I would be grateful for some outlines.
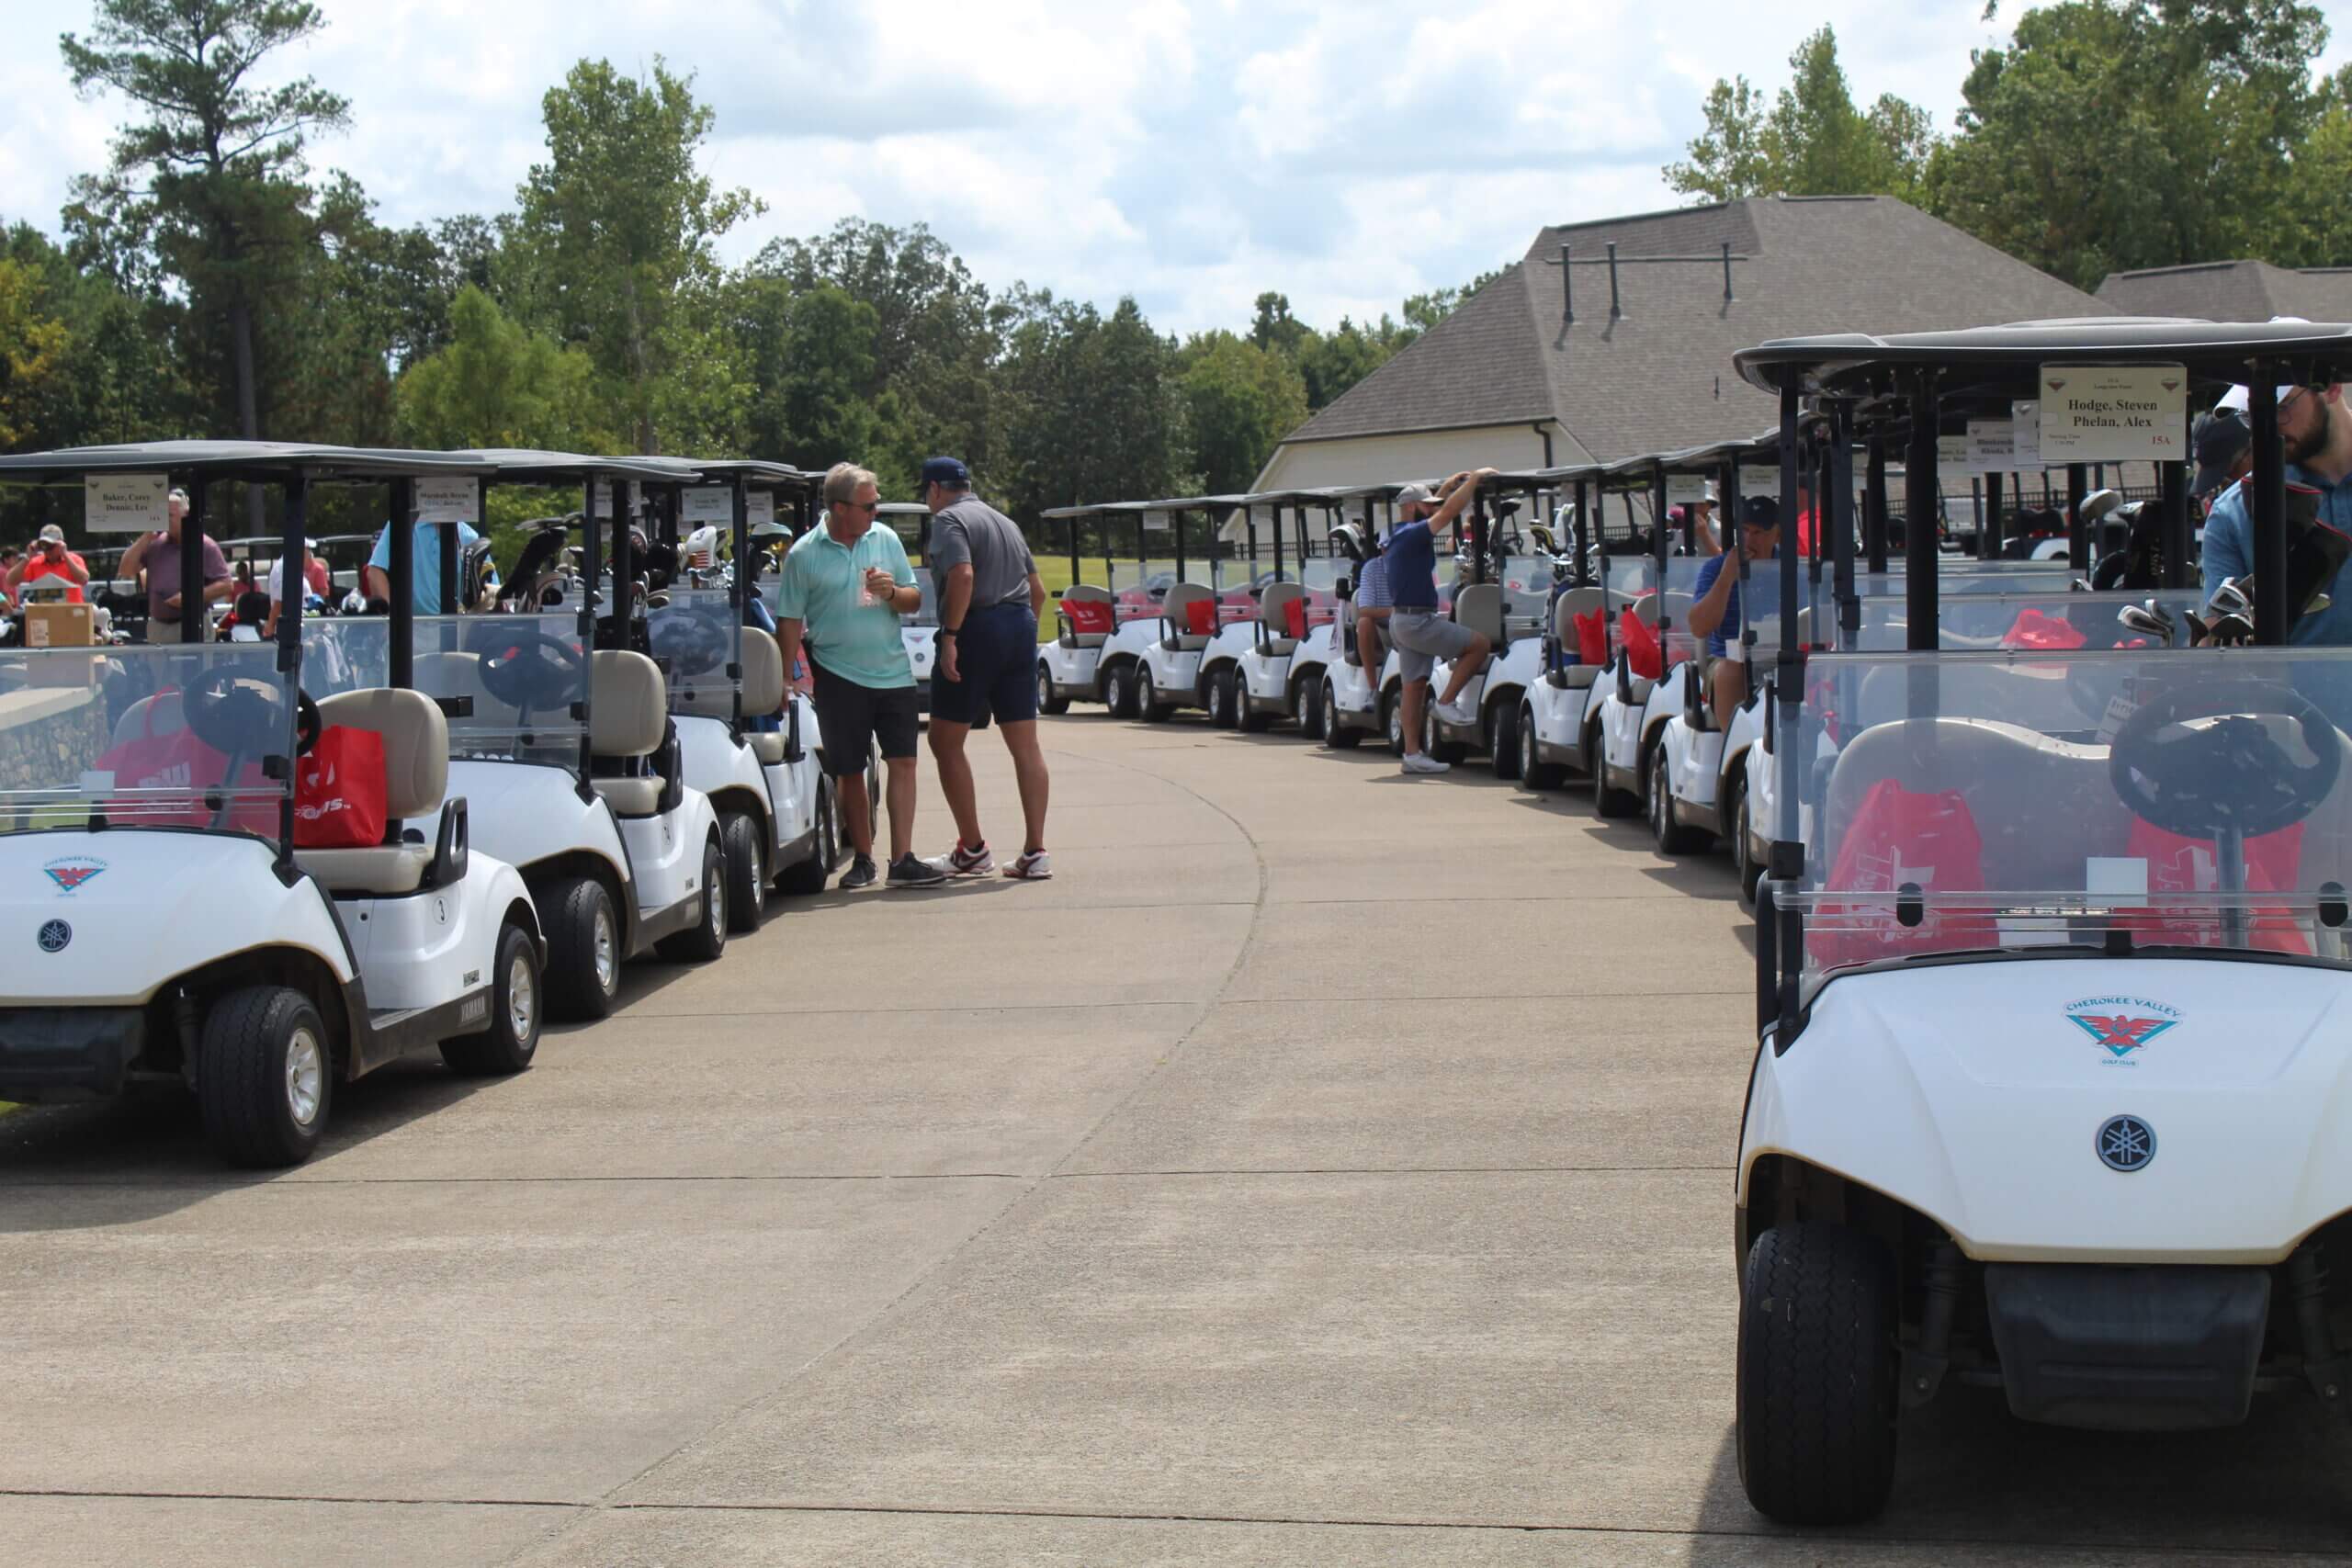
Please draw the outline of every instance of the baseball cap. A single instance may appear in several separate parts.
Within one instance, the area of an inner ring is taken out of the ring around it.
[[[935,482],[953,488],[967,488],[969,483],[969,470],[962,460],[951,457],[938,456],[925,461],[921,468],[920,482],[924,488]]]
[[[40,531],[39,539],[43,542],[55,542],[62,545],[66,540],[61,525],[51,524],[43,526]]]
[[[1777,529],[1780,525],[1780,510],[1777,498],[1760,495],[1750,495],[1742,497],[1740,507],[1740,521],[1743,525],[1765,529]]]
[[[2196,464],[2190,492],[2193,497],[2202,497],[2229,483],[2229,469],[2251,444],[2251,433],[2243,419],[2233,412],[2219,410],[2199,417],[2192,429],[2192,449]]]
[[[1429,485],[1419,483],[1412,483],[1405,486],[1399,491],[1396,498],[1396,504],[1424,503],[1430,502],[1435,498]]]

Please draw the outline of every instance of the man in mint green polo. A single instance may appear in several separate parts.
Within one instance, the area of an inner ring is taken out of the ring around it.
[[[873,473],[843,462],[830,469],[824,482],[825,526],[807,532],[789,550],[779,581],[775,613],[786,669],[792,668],[805,640],[809,658],[824,770],[836,782],[834,794],[854,857],[839,886],[845,890],[871,886],[876,878],[868,795],[861,776],[876,740],[886,765],[891,852],[888,876],[891,886],[934,886],[946,880],[945,871],[912,854],[919,713],[913,672],[899,629],[899,615],[921,609],[921,593],[906,552],[892,528],[876,526],[879,490]]]

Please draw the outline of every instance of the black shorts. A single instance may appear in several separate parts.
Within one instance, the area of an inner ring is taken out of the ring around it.
[[[830,672],[812,659],[813,699],[820,733],[824,772],[835,778],[865,771],[873,741],[878,739],[883,758],[911,760],[916,756],[920,720],[914,688],[870,688]]]
[[[1031,721],[1036,718],[1037,622],[1025,601],[1000,604],[967,614],[956,639],[958,678],[951,682],[939,674],[934,661],[932,704],[933,719],[973,726],[991,713],[999,724]]]

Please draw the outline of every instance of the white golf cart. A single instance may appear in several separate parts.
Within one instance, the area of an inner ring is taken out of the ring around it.
[[[1597,500],[1604,465],[1583,464],[1536,471],[1532,477],[1555,492],[1572,492],[1574,499],[1555,508],[1555,524],[1568,532],[1557,541],[1567,548],[1567,575],[1558,582],[1545,614],[1535,675],[1523,689],[1519,715],[1513,728],[1519,756],[1514,774],[1524,787],[1538,792],[1559,788],[1573,772],[1589,778],[1597,748],[1591,741],[1598,705],[1611,661],[1616,613],[1625,607],[1625,600],[1608,586],[1606,541],[1601,537]],[[1604,629],[1602,660],[1587,660],[1576,619],[1598,615]]]
[[[1125,622],[1104,649],[1105,682],[1117,681],[1122,655],[1132,647],[1135,716],[1150,723],[1163,722],[1188,707],[1214,712],[1209,677],[1213,647],[1218,665],[1227,667],[1249,643],[1257,604],[1250,592],[1252,566],[1227,560],[1216,538],[1218,519],[1243,498],[1237,496],[1196,496],[1151,502],[1141,514],[1148,528],[1155,518],[1165,518],[1172,536],[1172,567],[1148,561],[1139,590],[1156,604],[1158,618],[1146,636],[1132,635],[1136,620]],[[1204,549],[1188,558],[1185,521],[1195,511],[1208,523]],[[1114,604],[1127,588],[1114,572],[1113,581]]]
[[[1648,496],[1650,555],[1639,563],[1625,562],[1610,586],[1629,597],[1634,617],[1647,629],[1656,652],[1624,646],[1618,626],[1610,626],[1612,662],[1609,677],[1598,684],[1596,711],[1588,727],[1595,769],[1595,812],[1606,819],[1644,812],[1654,750],[1663,729],[1665,705],[1655,700],[1657,686],[1679,692],[1684,666],[1693,662],[1701,646],[1685,631],[1697,579],[1705,563],[1690,523],[1677,530],[1668,520],[1671,487],[1678,474],[1712,447],[1625,458],[1604,468],[1603,480],[1630,493],[1634,486]]]
[[[1238,521],[1247,557],[1229,559],[1220,547],[1217,567],[1221,626],[1202,657],[1200,680],[1211,722],[1220,728],[1256,733],[1294,714],[1290,671],[1293,657],[1310,627],[1312,603],[1299,575],[1301,549],[1284,550],[1284,505],[1292,506],[1297,529],[1295,546],[1304,546],[1306,504],[1321,498],[1305,491],[1218,498],[1233,513],[1223,526],[1229,531]],[[1272,549],[1271,565],[1261,566],[1259,508],[1266,509]],[[1337,600],[1324,593],[1327,619]]]
[[[1950,1384],[1998,1390],[2019,1419],[2134,1433],[2238,1424],[2257,1393],[2304,1390],[2341,1413],[2352,1400],[2352,1280],[2325,1266],[2352,1244],[2352,1124],[2341,1107],[2352,1042],[2338,1021],[2352,995],[2345,866],[2352,846],[2352,649],[2277,646],[2326,579],[2290,579],[2277,388],[2335,384],[2352,375],[2352,326],[2093,320],[1901,337],[1790,340],[1741,353],[1741,373],[1779,394],[1792,432],[1803,396],[1903,399],[1915,437],[1933,441],[1942,388],[1974,398],[2092,374],[2158,389],[2149,442],[2186,447],[2187,412],[2170,395],[2252,386],[2255,647],[1940,652],[1932,541],[1913,540],[1904,652],[1780,653],[1773,757],[1781,791],[1770,872],[1758,896],[1759,1043],[1741,1134],[1734,1228],[1741,1269],[1736,1449],[1747,1494],[1759,1511],[1793,1525],[1861,1520],[1886,1503],[1903,1416]],[[1800,814],[1812,816],[1815,842],[1794,841]]]
[[[1402,481],[1295,492],[1324,512],[1325,533],[1319,542],[1305,536],[1304,506],[1294,511],[1300,556],[1299,582],[1305,606],[1305,634],[1280,662],[1287,706],[1305,735],[1331,749],[1351,749],[1381,728],[1376,682],[1362,667],[1352,604],[1357,578],[1375,537],[1374,503],[1384,504],[1393,525],[1393,498],[1403,487]],[[1272,678],[1277,659],[1269,651],[1253,662],[1252,694],[1272,690],[1255,682]],[[1351,504],[1361,504],[1363,511],[1350,518]]]
[[[512,866],[469,849],[469,801],[444,790],[449,757],[443,710],[414,689],[306,689],[300,594],[288,601],[273,642],[12,649],[0,658],[0,894],[12,949],[0,978],[0,1098],[33,1103],[107,1097],[139,1082],[183,1082],[195,1095],[209,1141],[225,1160],[253,1168],[297,1164],[315,1149],[337,1086],[400,1056],[435,1046],[458,1072],[504,1075],[528,1067],[539,1041],[542,943],[531,894]],[[184,486],[192,502],[182,529],[202,538],[208,482],[226,479],[282,491],[285,557],[298,559],[312,484],[467,479],[481,465],[447,455],[235,442],[165,442],[0,457],[0,483],[85,484],[94,528],[161,527],[168,487]],[[379,842],[326,849],[298,844],[297,773],[327,728],[371,731],[383,746],[387,825]]]
[[[1430,698],[1423,706],[1423,745],[1429,754],[1452,764],[1475,752],[1488,756],[1498,778],[1515,778],[1521,757],[1518,727],[1527,691],[1544,673],[1546,654],[1544,632],[1556,585],[1569,564],[1539,547],[1532,547],[1514,519],[1521,502],[1511,491],[1534,488],[1530,475],[1499,475],[1482,487],[1465,528],[1470,579],[1457,587],[1450,605],[1453,620],[1486,636],[1493,648],[1484,669],[1471,676],[1450,710],[1436,701],[1452,681],[1453,662],[1436,660],[1430,681]]]
[[[652,656],[661,667],[687,786],[707,795],[718,818],[731,930],[742,933],[757,929],[771,885],[788,895],[820,893],[842,855],[837,805],[815,753],[820,740],[810,699],[789,688],[778,641],[762,626],[747,624],[752,590],[743,572],[714,558],[711,567],[695,567],[681,558],[679,574],[650,598],[645,627]],[[729,541],[730,563],[750,562],[755,497],[763,521],[773,518],[776,488],[798,481],[797,470],[757,460],[693,460],[704,482],[655,488],[657,536],[673,543],[678,534],[717,527]]]
[[[1114,717],[1135,717],[1135,660],[1159,613],[1152,584],[1164,595],[1168,582],[1148,560],[1143,541],[1148,523],[1144,502],[1119,502],[1051,509],[1041,514],[1049,521],[1062,521],[1069,531],[1073,579],[1079,570],[1080,524],[1093,522],[1102,543],[1105,586],[1074,581],[1057,596],[1058,636],[1039,647],[1038,675],[1041,713],[1064,714],[1073,700],[1103,704]],[[1134,563],[1114,561],[1111,554],[1113,536],[1132,520],[1138,556]]]
[[[667,958],[705,963],[721,956],[729,931],[725,861],[718,816],[707,795],[686,784],[681,738],[641,618],[649,600],[631,525],[614,526],[609,568],[601,545],[614,513],[628,518],[637,485],[674,482],[675,468],[641,459],[504,449],[470,454],[490,468],[489,483],[582,487],[581,602],[547,611],[417,620],[416,686],[464,707],[450,718],[450,793],[469,797],[477,841],[518,867],[532,888],[548,941],[548,1012],[560,1019],[603,1018],[616,999],[623,961],[656,950]],[[401,530],[394,531],[395,580],[404,567]],[[395,621],[408,605],[396,594]]]

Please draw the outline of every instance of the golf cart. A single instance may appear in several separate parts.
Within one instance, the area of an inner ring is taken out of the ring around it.
[[[463,1074],[508,1074],[529,1066],[539,1038],[543,943],[531,894],[512,866],[469,849],[468,798],[448,791],[447,725],[441,706],[406,684],[313,692],[308,685],[300,595],[288,600],[272,643],[209,643],[194,615],[178,645],[15,649],[0,657],[0,731],[9,765],[0,779],[0,896],[16,942],[0,984],[0,1098],[40,1103],[108,1097],[139,1083],[183,1083],[194,1093],[209,1142],[228,1162],[254,1168],[299,1164],[317,1146],[339,1084],[428,1047]],[[106,532],[162,526],[168,487],[188,491],[182,592],[200,603],[206,491],[220,479],[281,490],[286,557],[298,559],[313,485],[469,479],[482,465],[458,456],[242,442],[166,442],[0,457],[0,483],[86,485],[91,526]],[[368,732],[382,750],[385,825],[377,842],[310,848],[301,840],[336,838],[330,811],[358,808],[324,763],[305,765],[316,744],[351,730]],[[298,807],[298,775],[319,789]]]
[[[1217,662],[1227,667],[1250,640],[1239,606],[1248,603],[1250,569],[1235,570],[1217,545],[1216,520],[1223,512],[1239,503],[1239,496],[1197,496],[1151,502],[1141,515],[1147,527],[1154,516],[1166,516],[1172,536],[1173,568],[1145,563],[1149,569],[1134,586],[1122,585],[1114,572],[1114,597],[1141,607],[1137,596],[1148,598],[1156,608],[1157,622],[1129,619],[1105,648],[1105,661],[1113,661],[1129,646],[1134,649],[1135,716],[1148,723],[1163,722],[1185,707],[1213,711],[1209,678],[1211,649],[1220,644]],[[1185,517],[1198,511],[1209,524],[1205,558],[1187,558]],[[1129,636],[1129,628],[1148,625],[1148,634]]]
[[[1618,611],[1624,600],[1610,592],[1606,544],[1600,527],[1603,464],[1583,464],[1534,471],[1530,477],[1555,491],[1574,496],[1554,509],[1555,525],[1566,527],[1566,572],[1556,584],[1545,613],[1535,677],[1525,685],[1513,731],[1519,755],[1514,773],[1524,787],[1537,792],[1559,787],[1572,770],[1589,776],[1596,748],[1589,742]],[[1596,615],[1602,629],[1600,648],[1586,649],[1577,621]]]
[[[758,460],[695,460],[681,465],[698,472],[701,482],[647,487],[657,509],[652,536],[665,543],[702,538],[701,548],[682,551],[680,573],[650,597],[645,628],[652,657],[661,669],[687,788],[705,794],[717,815],[726,870],[726,904],[733,931],[756,931],[772,885],[787,895],[820,893],[842,855],[837,805],[815,753],[820,745],[811,699],[790,689],[778,640],[760,626],[746,624],[752,590],[741,564],[752,559],[753,496],[767,502],[760,510],[772,519],[775,491],[798,479],[797,469]],[[705,533],[714,528],[728,548],[725,560]],[[763,728],[758,721],[781,714],[781,728]]]
[[[1306,497],[1301,491],[1214,498],[1229,514],[1224,529],[1238,524],[1248,554],[1228,559],[1216,532],[1213,572],[1217,583],[1217,632],[1201,656],[1199,682],[1212,725],[1255,733],[1291,713],[1287,672],[1292,656],[1306,630],[1307,601],[1297,577],[1296,549],[1284,556],[1283,508],[1289,502],[1303,520]],[[1272,549],[1271,566],[1260,567],[1259,507],[1267,508]]]
[[[1760,1038],[1742,1126],[1734,1221],[1741,1272],[1736,1443],[1743,1485],[1759,1511],[1793,1525],[1862,1520],[1886,1503],[1903,1416],[1950,1384],[2000,1390],[2018,1418],[2111,1432],[2197,1429],[2243,1422],[2256,1393],[2304,1391],[2341,1414],[2352,1401],[2352,1280],[2325,1267],[2352,1246],[2352,1125],[2341,1104],[2352,1039],[2337,1021],[2352,993],[2344,865],[2352,842],[2352,649],[2286,645],[2301,610],[2333,583],[2291,572],[2278,389],[2337,383],[2352,374],[2352,326],[2090,320],[1881,338],[1851,334],[1770,343],[1736,356],[1743,376],[1781,396],[1787,452],[1804,396],[1906,401],[1913,442],[1932,444],[1939,398],[2072,381],[2151,422],[2095,441],[2135,440],[2182,485],[2188,389],[2251,386],[2254,647],[1942,650],[1932,536],[1913,532],[1903,651],[1778,652],[1773,716],[1780,800],[1756,945]],[[1919,501],[1933,461],[1909,464]]]
[[[1651,724],[1655,689],[1681,680],[1678,666],[1691,663],[1700,647],[1685,629],[1697,579],[1704,562],[1691,521],[1678,529],[1668,522],[1673,474],[1693,463],[1704,463],[1713,448],[1704,447],[1627,458],[1603,468],[1603,490],[1616,490],[1630,504],[1632,493],[1647,494],[1649,557],[1611,565],[1611,590],[1629,599],[1632,616],[1645,631],[1628,631],[1614,624],[1609,626],[1612,658],[1609,673],[1597,686],[1598,700],[1587,728],[1595,772],[1595,814],[1605,818],[1629,817],[1644,810],[1656,730]]]
[[[1292,492],[1304,636],[1288,638],[1288,611],[1279,638],[1270,635],[1269,646],[1245,658],[1253,697],[1270,695],[1278,665],[1289,713],[1298,721],[1303,733],[1332,749],[1350,749],[1378,728],[1377,686],[1361,666],[1352,602],[1355,583],[1376,536],[1375,502],[1385,503],[1393,525],[1393,499],[1402,483],[1381,483]],[[1311,506],[1323,512],[1321,538],[1307,536],[1306,510]],[[1285,657],[1274,651],[1283,640],[1295,643]],[[1353,503],[1363,506],[1357,516],[1347,515]]]
[[[1073,583],[1057,596],[1057,637],[1039,646],[1039,709],[1049,716],[1066,713],[1074,699],[1104,704],[1114,717],[1133,716],[1134,681],[1132,664],[1143,632],[1123,638],[1115,658],[1109,647],[1128,622],[1148,621],[1157,614],[1157,603],[1143,584],[1149,572],[1112,560],[1111,543],[1114,528],[1134,518],[1139,564],[1143,557],[1144,505],[1134,502],[1049,509],[1041,514],[1046,521],[1063,521],[1069,531]],[[1105,582],[1125,585],[1118,589],[1077,581],[1080,560],[1080,525],[1094,519],[1102,543]]]
[[[1256,507],[1267,508],[1272,546],[1272,576],[1259,591],[1244,642],[1234,660],[1238,726],[1246,730],[1260,729],[1284,716],[1295,719],[1304,733],[1316,738],[1320,727],[1323,667],[1329,660],[1340,609],[1340,558],[1310,549],[1309,508],[1320,509],[1324,525],[1319,537],[1328,539],[1349,491],[1298,491],[1246,495],[1241,502],[1254,560],[1256,554]],[[1283,508],[1290,508],[1291,550],[1285,558]]]
[[[1423,749],[1449,764],[1476,751],[1489,756],[1498,778],[1515,778],[1522,757],[1518,728],[1527,689],[1544,676],[1546,654],[1544,632],[1557,586],[1570,563],[1540,547],[1532,548],[1514,520],[1523,502],[1513,491],[1532,492],[1546,482],[1544,470],[1498,475],[1482,486],[1465,528],[1465,581],[1452,596],[1451,614],[1454,621],[1487,636],[1492,647],[1486,668],[1468,680],[1450,711],[1435,700],[1452,681],[1452,661],[1438,660],[1432,670],[1430,699],[1423,706]]]
[[[725,860],[718,816],[707,795],[685,783],[683,743],[644,619],[650,598],[629,519],[637,486],[675,483],[677,469],[658,460],[497,448],[466,455],[487,468],[483,483],[582,487],[579,590],[559,609],[417,619],[414,684],[465,709],[450,719],[450,793],[469,797],[477,840],[520,869],[543,914],[548,944],[548,1006],[552,1017],[581,1020],[605,1017],[617,998],[622,961],[655,950],[667,958],[705,963],[722,954],[727,936]],[[435,520],[453,534],[459,510],[481,515],[479,499],[454,498]],[[413,546],[397,528],[392,538],[393,579],[401,580]],[[413,612],[406,596],[394,597],[393,622]],[[614,523],[609,570],[601,548],[607,523]],[[445,536],[444,572],[454,559]]]

